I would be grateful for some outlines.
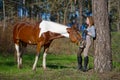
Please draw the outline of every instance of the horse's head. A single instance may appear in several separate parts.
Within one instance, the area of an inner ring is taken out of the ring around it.
[[[77,43],[75,44],[79,45],[82,39],[81,35],[80,35],[79,31],[76,26],[77,25],[73,25],[71,28],[67,28],[67,30],[69,34],[69,36],[72,42]]]

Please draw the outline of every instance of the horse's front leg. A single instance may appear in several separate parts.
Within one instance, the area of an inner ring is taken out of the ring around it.
[[[39,58],[39,54],[41,49],[41,45],[39,43],[37,46],[37,52],[33,66],[32,70],[36,71],[34,70],[36,70],[36,66]]]
[[[46,49],[44,50],[43,59],[43,69],[46,70],[46,59],[47,53],[46,53],[48,49]]]
[[[52,41],[51,42],[45,45],[44,44],[44,48],[43,61],[43,69],[46,70],[46,60],[47,52]]]

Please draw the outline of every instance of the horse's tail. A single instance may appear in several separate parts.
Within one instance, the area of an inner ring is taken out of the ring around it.
[[[19,23],[16,23],[13,27],[13,39],[14,43],[16,43],[16,39],[18,39],[18,34],[19,30],[18,26],[19,28],[18,24],[19,26]]]

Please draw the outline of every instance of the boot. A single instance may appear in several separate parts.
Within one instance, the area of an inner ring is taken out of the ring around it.
[[[78,66],[78,70],[82,70],[82,56],[77,56]]]
[[[87,56],[85,57],[84,58],[84,65],[83,72],[86,72],[88,69],[87,68],[89,60],[88,56]]]

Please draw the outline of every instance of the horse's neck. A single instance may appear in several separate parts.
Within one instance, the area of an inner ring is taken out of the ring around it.
[[[42,33],[49,31],[51,32],[58,33],[66,37],[69,37],[69,35],[67,31],[67,29],[68,27],[64,25],[53,22],[49,21],[42,21],[39,26],[41,29],[41,33],[40,31],[39,37],[40,37]]]
[[[38,20],[35,24],[36,27],[39,27],[39,25],[42,21],[41,19],[39,22]]]

